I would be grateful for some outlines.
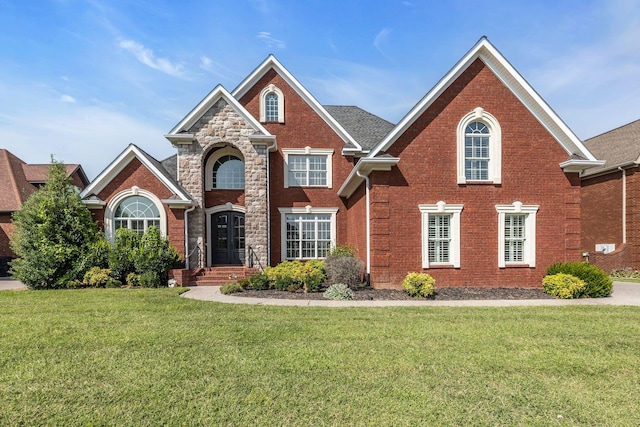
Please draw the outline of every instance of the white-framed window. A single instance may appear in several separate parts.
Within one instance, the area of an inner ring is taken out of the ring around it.
[[[301,259],[321,259],[327,256],[332,247],[336,247],[336,214],[339,208],[314,208],[308,206],[303,208],[279,208],[281,216],[281,246],[282,260]]]
[[[523,205],[521,202],[517,201],[510,205],[496,205],[496,209],[498,213],[498,266],[502,269],[511,265],[516,266],[523,266],[535,267],[536,259],[536,214],[539,208],[539,205]]]
[[[272,84],[263,89],[260,95],[260,122],[273,122],[284,123],[284,96],[281,90]]]
[[[313,149],[309,147],[301,149],[283,149],[284,161],[284,187],[323,187],[332,188],[332,161],[333,149]]]
[[[233,147],[224,147],[217,150],[210,155],[206,162],[205,169],[205,190],[224,189],[244,189],[245,185],[245,164],[241,152]]]
[[[455,268],[460,268],[460,215],[463,208],[462,204],[446,204],[443,200],[435,204],[424,204],[418,205],[420,211],[422,215],[422,268],[428,268],[439,265],[446,266],[451,266]]]
[[[501,184],[501,130],[499,122],[490,114],[479,107],[463,117],[457,126],[457,184],[480,183]]]
[[[166,236],[167,232],[167,222],[164,208],[159,198],[152,193],[134,186],[115,195],[107,204],[105,210],[105,233],[111,242],[115,235],[115,231],[120,228],[126,228],[134,230],[142,235],[146,229],[152,225],[159,229],[162,235]]]

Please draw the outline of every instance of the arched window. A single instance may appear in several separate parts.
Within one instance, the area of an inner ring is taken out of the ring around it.
[[[216,160],[213,167],[212,187],[218,189],[244,189],[245,184],[244,167],[244,162],[236,156],[230,155],[224,155]]]
[[[275,122],[284,123],[284,96],[281,90],[272,84],[262,90],[260,97],[260,122]]]
[[[114,225],[114,230],[121,228],[126,228],[134,230],[139,234],[143,234],[149,226],[154,226],[160,230],[160,213],[156,205],[150,200],[145,197],[139,195],[135,195],[125,199],[117,206],[113,217]]]
[[[501,129],[497,119],[480,107],[478,107],[463,117],[457,127],[457,180],[458,184],[472,183],[477,184],[501,184]]]

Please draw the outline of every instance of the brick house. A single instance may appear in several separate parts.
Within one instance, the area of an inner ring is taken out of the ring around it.
[[[13,212],[19,211],[29,196],[45,183],[50,165],[46,164],[28,164],[21,160],[6,149],[0,149],[0,277],[6,276],[8,271],[8,262],[16,256],[9,246],[10,236],[13,231],[12,216]],[[82,190],[89,182],[81,166],[76,164],[69,164],[64,166],[73,185]]]
[[[627,268],[640,269],[640,188],[640,173],[638,167],[640,163],[640,119],[584,141],[589,150],[600,159],[606,162],[602,165],[585,171],[581,176],[582,212],[582,249],[589,254],[589,260],[606,271]]]
[[[177,150],[176,155],[159,162],[132,144],[82,192],[83,199],[110,237],[119,226],[143,230],[150,224],[158,225],[185,258],[186,268],[228,272],[228,265],[259,268],[285,260],[323,258],[334,245],[348,243],[356,247],[374,287],[398,287],[408,271],[428,271],[442,287],[467,286],[538,287],[549,263],[581,259],[580,173],[600,163],[543,100],[485,37],[480,40],[396,126],[353,106],[322,106],[274,56],[269,56],[231,92],[218,85],[165,136]]]

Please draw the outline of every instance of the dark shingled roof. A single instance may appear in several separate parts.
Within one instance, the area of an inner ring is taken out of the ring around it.
[[[324,106],[328,113],[332,115],[357,142],[362,146],[363,150],[367,151],[371,149],[378,143],[392,130],[395,125],[356,106]]]
[[[172,177],[173,181],[177,181],[177,154],[175,154],[161,161],[160,163],[164,168],[168,174]]]
[[[605,165],[588,169],[583,176],[590,176],[623,165],[635,162],[640,156],[640,119],[633,122],[584,141],[585,145],[596,158],[606,161]]]

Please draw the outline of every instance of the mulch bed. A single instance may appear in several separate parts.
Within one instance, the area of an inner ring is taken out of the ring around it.
[[[554,297],[543,292],[542,289],[520,288],[443,288],[436,290],[434,295],[429,300],[511,300],[536,299],[553,299]],[[261,298],[288,299],[316,300],[320,300],[324,299],[322,292],[306,293],[301,291],[293,292],[271,290],[245,290],[241,292],[232,294],[235,296]],[[407,295],[405,291],[401,290],[377,289],[364,288],[354,291],[354,300],[416,300]]]

